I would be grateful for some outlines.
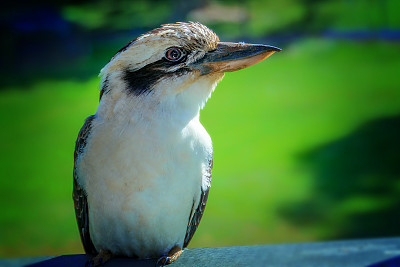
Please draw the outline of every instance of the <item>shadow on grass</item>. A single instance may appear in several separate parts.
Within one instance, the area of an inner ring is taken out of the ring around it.
[[[309,198],[301,202],[287,203],[280,208],[280,214],[286,219],[300,227],[310,227],[319,232],[322,238],[357,238],[381,236],[395,236],[400,234],[400,115],[378,119],[367,123],[345,137],[307,152],[300,155],[300,161],[307,164],[314,170],[313,187]]]

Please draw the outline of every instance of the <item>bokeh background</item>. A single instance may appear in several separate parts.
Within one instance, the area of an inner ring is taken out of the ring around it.
[[[133,38],[163,23],[192,20],[204,23],[214,30],[223,41],[242,41],[275,45],[285,50],[250,68],[226,75],[201,113],[201,120],[211,135],[214,145],[214,166],[212,186],[205,214],[190,247],[243,245],[393,236],[400,236],[400,0],[248,0],[215,0],[93,1],[61,0],[57,1],[15,1],[1,7],[0,111],[0,257],[11,257],[79,253],[83,253],[76,225],[71,195],[74,141],[85,118],[95,112],[98,102],[98,72],[118,50]]]

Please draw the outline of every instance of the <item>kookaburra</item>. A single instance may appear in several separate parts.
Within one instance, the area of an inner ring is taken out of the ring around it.
[[[95,255],[94,264],[104,261],[113,255],[141,258],[158,258],[163,265],[175,260],[188,245],[198,226],[204,211],[210,186],[213,152],[211,139],[199,120],[199,112],[225,73],[242,69],[261,61],[280,49],[274,46],[221,42],[214,32],[200,23],[184,23],[168,24],[139,36],[117,52],[101,71],[100,100],[96,113],[87,118],[77,138],[74,157],[73,199],[81,239],[86,253]]]

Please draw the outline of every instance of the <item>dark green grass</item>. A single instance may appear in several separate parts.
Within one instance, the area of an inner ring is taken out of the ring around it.
[[[320,240],[335,230],[322,222],[315,228],[304,227],[292,223],[278,211],[283,204],[305,200],[312,194],[312,168],[300,161],[298,155],[321,145],[345,136],[364,123],[374,119],[400,113],[400,83],[397,76],[400,66],[399,46],[395,44],[338,42],[318,40],[307,40],[295,43],[261,63],[247,69],[226,75],[201,113],[201,120],[212,137],[214,146],[214,166],[212,186],[205,216],[190,246],[218,246]],[[85,82],[65,81],[45,81],[35,84],[30,88],[8,88],[0,92],[1,143],[0,174],[0,200],[2,212],[0,216],[0,257],[75,253],[82,252],[75,221],[71,196],[73,156],[75,138],[85,118],[95,112],[98,100],[98,77]],[[352,204],[352,209],[367,209],[375,204],[364,201],[361,206]]]

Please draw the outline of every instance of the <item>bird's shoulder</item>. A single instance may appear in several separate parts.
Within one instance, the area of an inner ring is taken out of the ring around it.
[[[83,125],[78,134],[78,136],[75,145],[74,160],[76,164],[76,162],[80,154],[82,154],[87,144],[87,140],[90,134],[92,127],[93,122],[96,118],[96,115],[92,115],[87,118],[86,119]]]

